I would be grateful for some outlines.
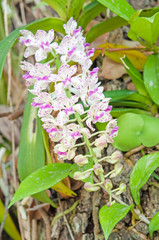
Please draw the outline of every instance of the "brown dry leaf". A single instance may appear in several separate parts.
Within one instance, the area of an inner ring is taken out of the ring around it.
[[[114,61],[109,58],[105,56],[102,64],[102,71],[100,75],[100,77],[104,77],[106,79],[115,79],[120,78],[123,74],[127,73],[123,65]]]
[[[133,82],[131,82],[127,84],[127,88],[128,90],[137,91],[135,86]]]

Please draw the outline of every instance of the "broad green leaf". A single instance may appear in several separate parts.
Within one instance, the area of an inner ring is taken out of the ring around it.
[[[159,143],[159,129],[158,127],[159,123],[159,119],[154,117],[143,114],[126,113],[126,114],[121,115],[118,119],[118,123],[119,129],[118,135],[114,140],[113,146],[123,151],[128,151],[133,148],[140,146],[142,144],[147,147],[152,147]],[[98,129],[98,124],[97,127]]]
[[[127,113],[122,115],[118,118],[118,126],[119,128],[118,135],[114,140],[113,146],[118,149],[124,151],[128,151],[133,148],[137,147],[141,145],[141,134],[144,124],[144,120],[139,115],[131,113]]]
[[[114,17],[103,22],[101,22],[92,27],[89,31],[88,33],[87,31],[86,38],[87,42],[92,42],[98,37],[107,32],[113,31],[114,30],[118,28],[128,24],[128,22],[117,16],[115,17]]]
[[[115,108],[113,109],[112,109],[111,113],[112,117],[113,117],[117,118],[126,113],[140,114],[151,115],[150,112],[145,111],[140,109],[132,108]]]
[[[130,26],[130,30],[128,33],[128,37],[135,41],[139,39],[140,38],[147,42],[147,44],[152,45],[156,43],[158,39],[159,35],[159,23],[158,25],[159,19],[159,12],[157,12],[151,17],[139,17],[134,20],[131,24]]]
[[[36,170],[44,166],[45,164],[45,152],[42,133],[42,129],[41,122],[37,115],[37,109],[31,106],[32,99],[34,96],[30,93],[29,92],[28,96],[23,117],[23,121],[21,129],[20,144],[19,148],[18,161],[18,174],[21,181],[23,180],[30,174]],[[34,197],[40,201],[50,203],[54,208],[55,206],[53,202],[52,202],[44,190],[43,192],[36,194]]]
[[[81,1],[77,0],[70,0],[68,1],[67,12],[67,20],[68,20],[72,17],[75,19],[77,19],[82,9],[83,5],[85,1],[86,0],[79,0]]]
[[[37,170],[24,179],[21,183],[19,187],[13,197],[11,202],[9,206],[10,207],[16,202],[28,196],[38,193],[47,189],[51,187],[59,182],[68,176],[71,165],[72,164],[62,163],[55,163],[42,167],[43,168]]]
[[[144,121],[144,125],[142,130],[141,139],[142,144],[147,147],[152,147],[159,143],[159,118],[154,117],[141,114],[140,115],[141,117]]]
[[[84,30],[85,28],[91,20],[95,18],[97,16],[103,11],[105,10],[105,8],[102,4],[98,3],[96,0],[87,5],[86,6],[83,11],[80,17],[79,16],[78,25],[81,26]]]
[[[42,129],[41,122],[38,116],[37,115],[37,109],[31,106],[31,103],[34,96],[29,91],[25,108],[21,130],[20,142],[18,158],[18,174],[21,181],[34,171],[44,166],[45,164],[45,153],[43,140],[42,133]]]
[[[9,51],[12,47],[17,39],[20,33],[20,30],[25,29],[27,29],[34,32],[32,33],[34,33],[39,29],[41,29],[47,31],[51,29],[52,27],[55,31],[59,32],[64,33],[64,31],[63,27],[64,21],[60,19],[56,18],[44,18],[34,22],[19,28],[18,28],[9,34],[9,36],[0,41],[0,80],[1,78],[3,68],[7,55]]]
[[[4,229],[10,237],[14,240],[21,240],[20,234],[19,233],[16,228],[16,226],[15,226],[13,221],[12,220],[12,219],[9,214],[9,212],[5,221],[4,228]],[[0,198],[0,223],[2,222],[4,217],[5,211],[4,205],[3,204]]]
[[[110,10],[119,16],[127,21],[128,21],[131,16],[135,11],[131,5],[125,0],[98,0],[98,2],[99,2],[104,5],[104,6],[109,8]]]
[[[134,66],[127,57],[123,57],[125,58],[122,58],[122,61],[125,68],[127,72],[131,78],[136,88],[139,93],[145,96],[149,96],[148,95],[146,88],[145,88],[142,76],[140,73]]]
[[[65,20],[66,20],[67,16],[67,7],[68,1],[66,0],[42,0],[45,2],[49,4],[59,15],[59,16]]]
[[[155,153],[149,154],[141,158],[135,165],[131,173],[130,178],[130,189],[134,200],[137,205],[141,204],[140,203],[140,195],[139,191],[142,187],[147,181],[156,168],[159,167],[159,152]]]
[[[105,238],[105,240],[107,240],[111,232],[117,223],[122,219],[123,219],[133,206],[134,205],[127,206],[117,203],[116,203],[109,207],[107,206],[106,205],[101,208],[99,212],[99,219]]]
[[[153,218],[151,220],[149,226],[149,231],[151,239],[153,239],[153,232],[159,230],[159,212],[157,212]]]
[[[159,53],[157,54],[153,54],[149,56],[145,64],[144,71],[144,83],[149,94],[154,102],[159,105]],[[159,27],[159,24],[158,25]]]

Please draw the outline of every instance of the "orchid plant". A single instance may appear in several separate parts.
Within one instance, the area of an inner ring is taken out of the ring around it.
[[[68,160],[73,160],[80,167],[89,163],[90,159],[93,159],[93,167],[84,171],[78,171],[74,173],[74,179],[79,180],[83,180],[88,178],[93,171],[100,181],[95,183],[85,181],[84,188],[89,191],[97,191],[102,184],[109,193],[110,197],[109,205],[111,205],[111,191],[118,195],[124,191],[126,187],[124,183],[120,184],[119,188],[112,190],[113,186],[110,179],[121,173],[123,166],[119,161],[122,157],[121,153],[117,151],[110,156],[102,157],[102,150],[107,147],[108,143],[113,143],[113,139],[117,136],[118,131],[117,120],[112,118],[110,113],[112,108],[109,104],[110,98],[106,98],[103,93],[103,89],[98,81],[98,68],[94,68],[90,70],[92,63],[91,58],[94,53],[94,48],[90,48],[90,44],[86,43],[86,39],[83,36],[81,27],[77,27],[77,22],[71,18],[64,26],[66,34],[59,44],[55,41],[54,29],[47,33],[39,29],[34,36],[29,30],[21,30],[21,35],[18,40],[27,47],[23,56],[26,58],[35,55],[36,64],[34,65],[26,61],[22,62],[21,67],[26,73],[22,76],[26,81],[26,85],[28,88],[34,84],[34,88],[28,90],[36,96],[31,105],[39,109],[38,115],[43,123],[43,127],[49,135],[51,141],[56,142],[54,149],[59,161]],[[105,173],[102,164],[103,160],[115,165],[111,172]],[[96,130],[94,124],[98,122],[103,123],[107,123],[105,130],[101,132]],[[88,153],[82,154],[78,154],[78,147],[86,145]],[[51,54],[52,58],[46,61],[48,54]],[[54,91],[50,91],[51,85],[54,85]],[[45,59],[45,63],[40,62]]]

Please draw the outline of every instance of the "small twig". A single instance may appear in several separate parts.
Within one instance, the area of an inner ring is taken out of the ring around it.
[[[39,210],[39,209],[49,205],[51,204],[45,203],[41,204],[35,206],[31,208],[26,209],[27,212]]]
[[[124,155],[125,158],[127,158],[131,156],[131,155],[140,151],[146,147],[143,145],[140,146],[131,150]]]
[[[3,177],[5,185],[5,193],[6,191],[5,198],[5,211],[2,222],[1,221],[0,230],[0,240],[2,237],[2,233],[6,219],[8,215],[8,211],[9,197],[9,189],[8,184],[7,175],[5,167],[5,164],[3,162],[1,163],[2,169]]]
[[[60,199],[59,200],[59,205],[61,209],[62,214],[66,225],[69,233],[72,240],[76,240],[75,239],[73,235],[72,231],[69,225],[66,217],[63,211],[62,205]],[[76,205],[77,205],[77,204],[76,203]]]
[[[124,51],[143,51],[148,52],[146,51],[151,52],[153,51],[149,49],[144,47],[139,47],[125,48],[112,48],[108,47],[110,48],[106,49],[109,53],[113,52]]]
[[[71,207],[63,212],[61,212],[54,217],[51,224],[53,226],[56,220],[63,216],[64,215],[68,214],[69,213],[75,209],[79,202],[80,201],[76,201]]]
[[[51,240],[51,228],[49,219],[47,214],[45,210],[40,208],[38,210],[40,213],[45,223],[46,233],[46,238],[47,240]]]
[[[25,15],[24,4],[22,0],[19,0],[20,4],[20,8],[22,20],[24,25],[26,25],[27,24]]]
[[[18,118],[23,115],[24,109],[23,107],[22,109],[20,109],[12,113],[8,116],[8,119],[12,121]]]
[[[38,229],[37,220],[36,219],[32,219],[32,239],[34,240],[38,240]]]
[[[5,113],[0,113],[0,118],[3,117],[10,116],[8,115],[12,114],[12,112],[3,112]]]
[[[147,182],[148,185],[157,187],[158,189],[159,187],[159,183],[155,182]]]

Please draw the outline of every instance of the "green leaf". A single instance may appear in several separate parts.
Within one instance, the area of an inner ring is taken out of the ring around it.
[[[128,21],[131,16],[135,11],[131,5],[125,0],[98,0],[98,2],[99,2],[104,5],[104,6],[109,8],[110,10],[119,16],[127,21]]]
[[[119,90],[105,91],[103,92],[105,97],[110,98],[112,98],[110,99],[114,101],[117,100],[123,100],[127,98],[129,96],[133,95],[134,93],[138,93],[137,92],[125,89],[123,89]]]
[[[105,238],[105,240],[107,240],[111,232],[117,223],[126,216],[127,213],[129,212],[133,205],[127,206],[117,203],[116,203],[109,207],[106,206],[106,205],[101,208],[99,212],[99,219]]]
[[[42,168],[37,170],[31,174],[22,181],[13,198],[9,206],[10,207],[16,202],[28,196],[38,193],[51,187],[59,182],[68,176],[71,165],[72,164],[62,163],[54,163],[43,167]]]
[[[159,118],[154,117],[141,114],[140,115],[143,120],[144,120],[144,124],[141,135],[141,141],[144,146],[148,147],[152,147],[159,143]]]
[[[142,187],[147,181],[156,168],[159,167],[159,152],[155,153],[149,154],[143,157],[137,162],[132,171],[130,177],[130,189],[134,200],[137,205],[141,204],[140,203],[140,196],[139,191]]]
[[[41,29],[47,31],[51,29],[52,28],[56,31],[63,33],[64,33],[64,31],[63,27],[64,21],[60,19],[56,18],[44,18],[34,22],[19,28],[18,28],[9,34],[9,36],[0,41],[0,80],[1,78],[3,68],[7,55],[9,51],[12,47],[17,39],[20,33],[20,30],[25,29],[31,30],[34,34],[38,29]]]
[[[159,12],[155,13],[157,14],[152,15],[154,16],[148,18],[144,17],[139,17],[135,18],[132,22],[130,26],[130,30],[128,33],[128,37],[135,41],[139,39],[140,38],[147,42],[148,44],[152,45],[156,43],[158,39],[159,33],[159,23],[158,25],[159,19]]]
[[[75,19],[77,19],[82,9],[83,5],[85,1],[86,0],[79,0],[81,1],[77,0],[70,0],[68,1],[67,14],[67,19],[70,19],[72,17]]]
[[[159,230],[159,212],[157,212],[153,218],[151,220],[149,226],[149,231],[151,239],[153,238],[153,232]]]
[[[21,130],[20,142],[18,160],[18,174],[20,178],[21,181],[34,171],[44,166],[45,164],[45,153],[43,140],[42,133],[42,129],[41,122],[38,116],[37,115],[37,109],[31,106],[32,100],[35,96],[33,95],[29,92],[25,108]]]
[[[143,10],[140,12],[140,17],[152,17],[155,13],[159,12],[159,7],[154,7],[152,8],[141,9]]]
[[[119,128],[118,135],[114,140],[113,146],[121,150],[122,151],[127,151],[131,150],[131,149],[139,146],[142,144],[147,147],[152,147],[159,143],[159,129],[158,127],[159,123],[159,119],[154,117],[143,114],[125,113],[118,118],[118,124]],[[97,127],[98,129],[98,124]]]
[[[66,20],[67,12],[67,7],[68,1],[66,0],[42,0],[45,2],[49,4],[59,15],[59,16],[65,20]]]
[[[122,57],[122,62],[125,64],[123,64],[127,72],[131,78],[137,90],[141,95],[148,96],[148,94],[146,88],[145,88],[142,76],[140,73],[134,66],[126,56],[123,59]]]
[[[114,30],[118,28],[128,24],[128,22],[117,16],[115,17],[114,17],[103,22],[101,22],[92,27],[86,35],[86,41],[88,42],[92,42],[98,37],[107,32],[113,31]]]
[[[87,5],[86,6],[83,11],[80,17],[79,16],[78,25],[82,27],[82,29],[86,29],[85,28],[91,20],[95,18],[97,16],[103,11],[105,10],[105,8],[102,4],[98,3],[96,0]]]
[[[8,213],[6,220],[5,219],[4,229],[10,237],[14,240],[21,240],[20,234],[19,233],[16,228],[16,226],[15,226],[13,221],[9,214]],[[2,223],[4,216],[5,212],[5,208],[0,198],[0,223]]]
[[[154,102],[159,105],[159,54],[153,54],[149,56],[145,64],[144,71],[144,83],[149,94]]]
[[[119,128],[118,135],[114,140],[113,146],[123,151],[128,151],[133,148],[135,148],[141,145],[141,133],[144,125],[144,121],[141,117],[140,115],[132,113],[125,113],[118,118],[118,126]]]
[[[18,174],[21,181],[23,180],[30,174],[36,170],[44,166],[45,164],[45,152],[42,133],[42,129],[41,122],[38,116],[37,115],[37,109],[31,106],[32,99],[34,96],[30,93],[28,93],[28,96],[23,117],[23,121],[21,129],[20,144],[19,148],[18,161]],[[36,194],[35,198],[43,202],[45,202],[49,203],[54,207],[56,206],[50,199],[44,190],[43,192]]]
[[[150,106],[149,108],[146,104],[133,101],[127,101],[120,100],[116,101],[110,101],[110,104],[114,107],[130,107],[142,109],[146,111],[149,111],[150,110]]]

